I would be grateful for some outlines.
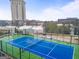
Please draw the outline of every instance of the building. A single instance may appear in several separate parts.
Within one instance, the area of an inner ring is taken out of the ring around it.
[[[31,26],[31,25],[34,26],[39,26],[44,24],[44,21],[34,20],[32,20],[26,19],[26,25]]]
[[[11,25],[11,21],[9,20],[0,20],[0,26],[7,26]]]
[[[65,19],[58,19],[58,23],[70,24],[77,24],[75,23],[79,22],[79,19],[77,18],[67,18]]]
[[[12,25],[15,26],[22,26],[23,25],[26,18],[26,16],[25,12],[26,14],[25,9],[25,4],[24,0],[10,0],[11,4],[11,8],[12,18]]]
[[[62,24],[66,26],[70,26],[70,27],[71,33],[70,31],[71,35],[73,32],[75,35],[79,35],[79,19],[77,18],[67,18],[65,19],[58,19],[58,24]]]

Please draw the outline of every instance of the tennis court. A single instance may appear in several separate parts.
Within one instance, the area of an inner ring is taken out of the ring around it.
[[[26,51],[28,51],[40,56],[45,58],[46,59],[73,59],[74,49],[73,47],[65,45],[52,42],[49,42],[39,38],[38,40],[38,38],[28,37],[20,37],[22,38],[18,38],[14,40],[7,42],[13,46],[15,46]]]

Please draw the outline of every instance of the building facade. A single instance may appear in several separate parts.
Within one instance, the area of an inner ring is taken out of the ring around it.
[[[10,0],[11,4],[11,8],[12,18],[12,25],[15,26],[22,26],[23,25],[26,18],[26,14],[24,13],[26,13],[25,8],[25,4],[24,0]]]

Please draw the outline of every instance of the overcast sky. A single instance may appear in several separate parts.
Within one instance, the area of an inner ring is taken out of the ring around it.
[[[26,18],[31,20],[32,19],[41,20],[45,21],[45,20],[49,21],[47,20],[54,20],[55,21],[60,18],[75,17],[79,18],[79,0],[25,0],[26,4]],[[11,13],[10,4],[9,0],[0,0],[0,19],[3,20],[11,20]]]

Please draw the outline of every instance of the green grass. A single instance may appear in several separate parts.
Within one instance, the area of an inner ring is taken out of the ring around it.
[[[75,47],[74,59],[79,59],[79,45],[74,45]]]
[[[7,37],[2,38],[2,41],[3,43],[2,42],[3,50],[5,52],[7,51],[7,54],[11,55],[11,56],[16,57],[14,59],[19,59],[19,56],[20,56],[20,52],[19,52],[19,49],[17,47],[14,47],[14,46],[13,47],[11,45],[7,44],[7,50],[6,50],[6,42],[10,41],[11,39],[16,39],[17,37],[22,37],[22,36],[30,36],[30,35],[12,35],[12,36],[7,36]],[[76,49],[74,49],[74,59],[79,59],[79,45],[76,45],[76,44],[70,44],[71,43],[61,42],[62,41],[52,40],[52,42],[55,42],[60,44],[65,44],[66,45],[72,46]],[[23,59],[29,59],[29,52],[28,51],[21,51],[23,53],[21,55],[22,56],[21,58]],[[38,56],[32,53],[30,53],[30,59],[45,59],[43,57]],[[47,39],[47,41],[51,41],[51,40]],[[31,37],[34,37],[31,35]],[[13,51],[13,54],[12,51]],[[12,48],[14,48],[12,49]]]

